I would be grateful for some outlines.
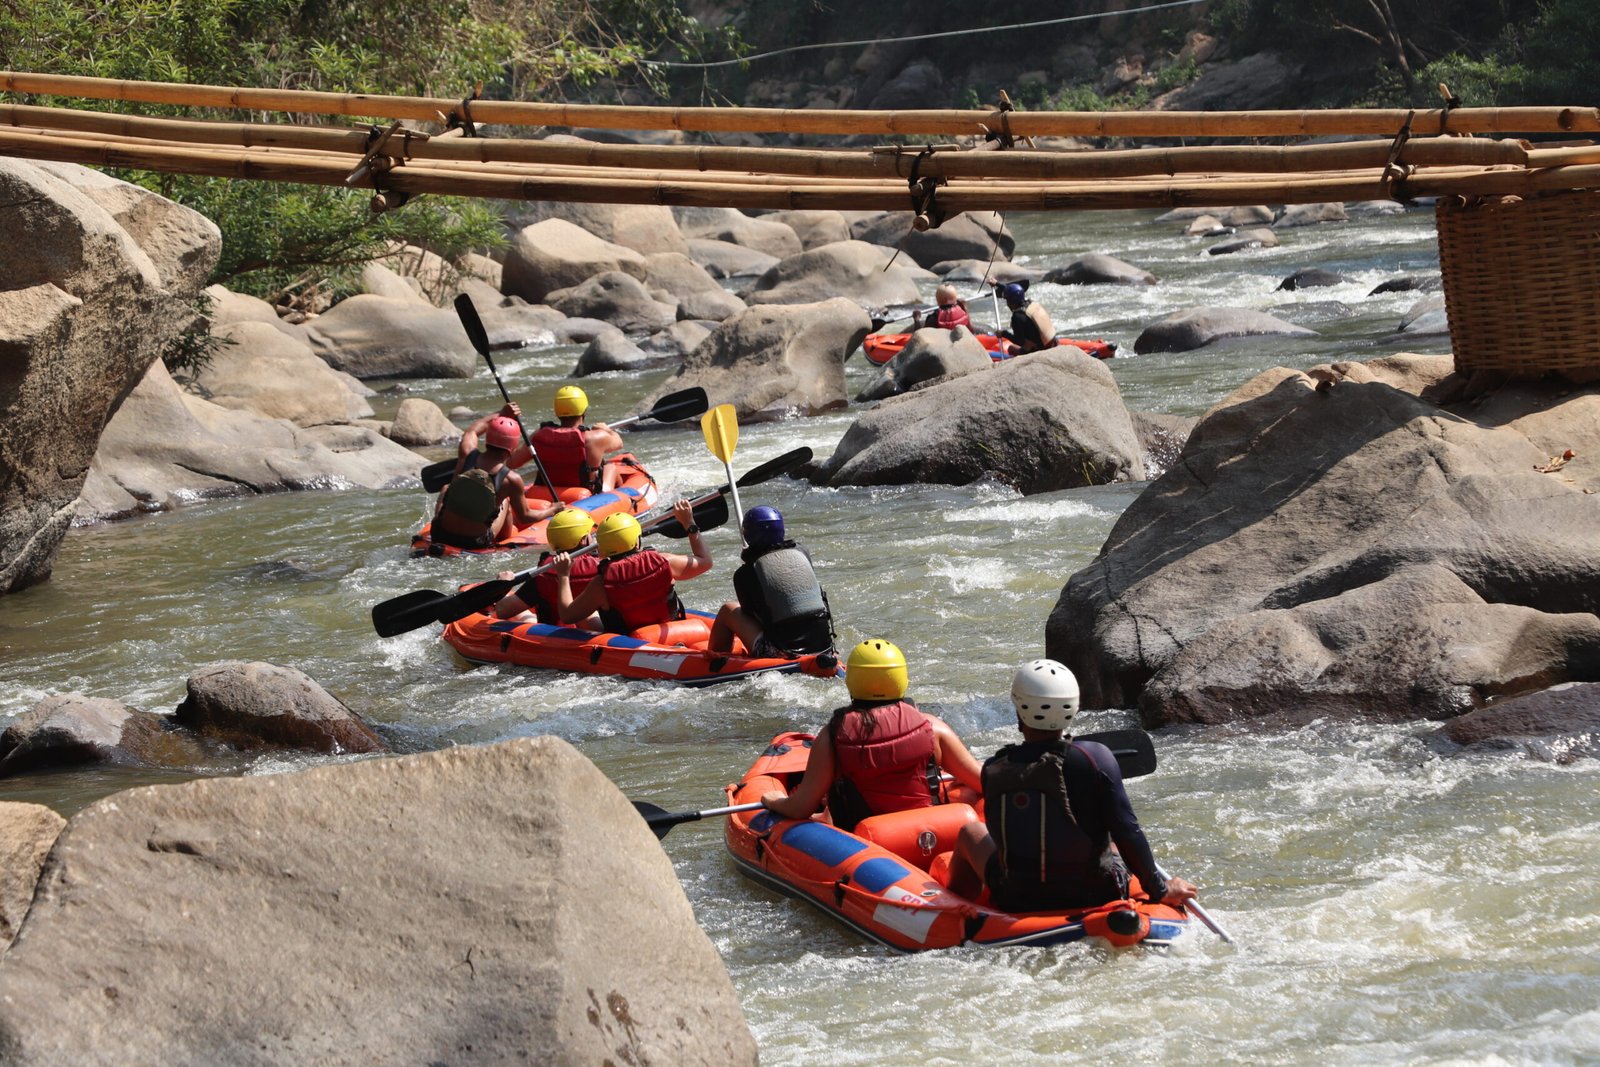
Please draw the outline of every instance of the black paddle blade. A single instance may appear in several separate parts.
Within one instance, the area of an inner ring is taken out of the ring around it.
[[[704,414],[709,408],[708,396],[702,387],[693,387],[663,396],[650,411],[641,416],[665,423],[674,422]]]
[[[753,468],[737,479],[736,483],[740,488],[762,483],[780,475],[788,473],[809,462],[813,456],[812,448],[802,446],[759,465]]]
[[[447,624],[490,607],[515,588],[519,581],[496,579],[481,583],[448,598],[434,609],[434,621]]]
[[[726,496],[719,494],[712,498],[696,504],[693,512],[695,524],[700,527],[702,531],[716,528],[725,524],[730,516]],[[674,518],[670,517],[646,532],[661,534],[670,538],[681,539],[689,536],[687,530]]]
[[[454,305],[460,320],[475,350],[488,360],[490,348],[487,334],[470,296],[464,292],[455,297]]]
[[[454,458],[450,458],[432,463],[422,468],[420,475],[423,488],[430,493],[435,493],[444,488],[452,479],[458,460]]]
[[[1093,741],[1105,745],[1117,759],[1123,779],[1142,776],[1157,770],[1157,760],[1152,738],[1143,729],[1128,729],[1091,734],[1074,737],[1075,741]]]
[[[671,813],[655,805],[634,800],[633,805],[641,815],[659,840],[664,838],[673,827],[684,822],[698,820],[702,815],[698,812]]]
[[[435,621],[437,605],[451,598],[434,590],[418,590],[382,602],[374,606],[371,613],[374,629],[380,637],[394,636],[420,627]]]

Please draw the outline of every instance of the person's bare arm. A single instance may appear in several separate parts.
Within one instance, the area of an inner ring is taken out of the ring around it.
[[[552,559],[552,570],[558,577],[556,592],[556,606],[562,622],[568,624],[578,623],[593,613],[608,606],[602,580],[597,576],[586,585],[582,593],[574,600],[570,586],[571,558],[568,553],[559,553]]]
[[[688,556],[677,554],[663,554],[668,561],[674,581],[691,579],[712,569],[713,561],[702,534],[697,531],[689,534],[688,543],[692,554]],[[686,530],[692,527],[694,519],[692,502],[681,500],[674,504],[672,511],[673,516]]]
[[[969,787],[982,794],[981,766],[956,733],[946,722],[937,716],[927,715],[934,732],[937,760],[940,767],[951,774],[961,784]]]
[[[801,780],[792,793],[785,794],[776,790],[763,795],[759,801],[765,808],[785,818],[806,819],[820,809],[833,782],[835,771],[831,739],[831,727],[825,726],[813,741],[805,771]]]

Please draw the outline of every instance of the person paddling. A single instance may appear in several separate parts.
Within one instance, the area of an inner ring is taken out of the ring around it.
[[[1012,312],[1010,329],[999,331],[998,335],[1006,344],[1007,354],[1022,354],[1056,346],[1055,327],[1048,313],[1040,303],[1027,297],[1028,281],[1024,280],[998,285],[998,290]]]
[[[639,547],[643,530],[631,514],[617,513],[605,518],[595,533],[598,551],[603,558],[595,577],[575,598],[569,584],[575,561],[564,551],[553,558],[552,569],[557,576],[555,601],[562,622],[571,625],[598,611],[604,632],[627,633],[648,625],[685,618],[685,612],[674,588],[675,582],[689,579],[711,570],[713,562],[694,517],[693,503],[682,499],[671,508],[674,519],[687,531],[692,555],[670,554]]]
[[[1181,878],[1163,878],[1126,793],[1116,757],[1102,743],[1072,741],[1069,730],[1079,706],[1079,686],[1070,670],[1055,660],[1038,659],[1023,665],[1014,675],[1011,696],[1023,742],[1002,748],[982,766],[982,785],[986,823],[968,823],[958,836],[947,887],[954,893],[975,901],[987,884],[994,906],[1011,913],[1094,906],[1128,897],[1130,867],[1148,898],[1178,907],[1195,895],[1195,887]]]
[[[817,811],[826,799],[833,824],[852,831],[860,820],[872,815],[930,806],[941,800],[941,770],[949,772],[959,784],[975,791],[981,786],[979,763],[944,720],[925,713],[904,696],[908,688],[908,670],[902,650],[884,639],[872,638],[855,645],[846,662],[846,684],[852,703],[834,710],[828,722],[815,736],[802,780],[790,794],[775,790],[760,797],[761,805],[784,818],[805,819]]]
[[[514,522],[519,529],[558,514],[565,507],[559,500],[543,508],[530,508],[526,495],[526,485],[512,463],[519,451],[526,453],[516,415],[499,414],[480,421],[463,433],[459,471],[440,493],[430,532],[431,540],[458,548],[486,548],[496,543]],[[502,410],[517,411],[514,403]]]
[[[532,436],[532,444],[546,473],[554,483],[553,492],[580,487],[595,493],[613,490],[620,477],[614,465],[604,462],[607,455],[624,447],[621,435],[602,422],[588,427],[581,421],[589,406],[585,391],[575,386],[563,386],[556,391],[553,402],[556,421],[542,423]]]
[[[783,517],[776,508],[761,504],[747,511],[742,526],[747,547],[732,580],[738,601],[721,604],[710,633],[707,650],[719,654],[730,653],[736,635],[751,655],[760,658],[792,658],[829,651],[834,643],[831,613],[807,551],[792,540],[786,539]]]
[[[942,283],[935,288],[935,301],[937,306],[931,318],[924,322],[920,310],[914,313],[913,329],[918,329],[925,325],[932,328],[954,329],[959,326],[964,326],[971,330],[971,322],[964,302],[960,297],[954,285]]]
[[[546,570],[529,578],[495,604],[493,614],[502,619],[525,618],[530,612],[539,623],[560,625],[560,616],[556,605],[558,580],[553,570]],[[545,534],[552,551],[542,553],[536,565],[541,566],[550,561],[556,553],[571,553],[592,543],[595,525],[591,514],[579,508],[570,508],[551,518]],[[568,578],[573,596],[580,594],[597,573],[599,558],[594,552],[572,559]],[[516,576],[511,570],[498,573],[497,580],[508,581]],[[592,616],[582,624],[598,630],[600,621]]]

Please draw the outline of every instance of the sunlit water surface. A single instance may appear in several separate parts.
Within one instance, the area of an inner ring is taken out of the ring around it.
[[[1431,739],[1432,724],[1366,727],[1320,723],[1259,737],[1238,729],[1158,734],[1161,770],[1130,787],[1162,863],[1205,887],[1204,899],[1239,942],[1230,948],[1202,930],[1166,954],[1086,946],[892,956],[802,905],[742,881],[724,853],[717,823],[686,823],[664,840],[701,922],[726,961],[767,1064],[1054,1063],[1070,1059],[1156,1063],[1600,1063],[1600,771],[1592,760],[1561,768],[1507,754],[1461,754]],[[16,716],[50,693],[77,690],[157,712],[173,709],[193,668],[220,659],[259,659],[299,667],[374,722],[407,752],[551,733],[577,744],[631,796],[677,810],[713,807],[774,732],[818,725],[845,694],[839,683],[770,675],[704,691],[495,667],[467,669],[430,628],[382,641],[371,632],[369,608],[386,597],[492,575],[495,563],[407,559],[405,545],[428,503],[413,491],[277,494],[71,532],[50,583],[0,599],[0,717]],[[1131,408],[1197,415],[1259,370],[1408,351],[1447,352],[1447,340],[1394,334],[1415,294],[1365,295],[1381,279],[1438,270],[1430,212],[1283,232],[1281,248],[1221,258],[1145,213],[1012,217],[1021,261],[1045,267],[1104,250],[1157,273],[1152,288],[1036,286],[1064,333],[1116,340],[1124,353],[1109,364]],[[887,635],[910,656],[914,694],[986,754],[1013,737],[1005,693],[1014,664],[1042,653],[1043,623],[1068,575],[1090,561],[1139,486],[1115,486],[1022,498],[1000,485],[828,490],[783,479],[745,492],[743,504],[775,503],[816,558],[845,642]],[[1320,331],[1315,339],[1256,338],[1179,355],[1131,355],[1138,331],[1166,313],[1207,304],[1261,308]],[[633,434],[629,440],[670,495],[717,484],[723,471],[692,428]],[[804,443],[827,455],[854,412],[742,428],[735,464],[742,470]],[[0,797],[48,802],[67,812],[110,790],[161,776],[99,771],[0,782]],[[497,361],[513,394],[536,413],[580,352],[566,345],[508,353]],[[597,416],[626,414],[666,371],[585,380]],[[690,606],[711,607],[728,597],[738,538],[730,526],[709,536],[719,567],[685,590]],[[483,371],[469,381],[407,383],[412,394],[484,410],[498,402],[493,380]],[[1353,279],[1333,289],[1275,292],[1283,276],[1316,265]],[[1128,725],[1127,712],[1086,713],[1087,730]],[[251,766],[259,774],[296,768],[304,760],[275,758]],[[867,377],[857,356],[847,365],[852,393]],[[979,324],[989,320],[988,299],[972,299]]]

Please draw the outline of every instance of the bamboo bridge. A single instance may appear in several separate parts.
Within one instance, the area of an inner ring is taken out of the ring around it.
[[[504,199],[739,208],[909,210],[919,230],[962,212],[1145,209],[1437,198],[1441,262],[1459,365],[1516,372],[1600,373],[1600,148],[1600,109],[1585,107],[1386,109],[1230,112],[1025,112],[1008,109],[873,111],[621,106],[388,96],[125,81],[0,71],[0,89],[6,93],[246,112],[276,120],[230,122],[130,115],[0,102],[0,155],[163,172],[372,190],[375,211],[427,193]],[[965,138],[969,142],[834,148],[605,144],[480,135],[484,126],[860,137]],[[1245,143],[1037,150],[1034,137]],[[308,125],[305,116],[360,118],[361,125]],[[1299,140],[1346,137],[1337,143],[1261,144],[1261,139]]]

